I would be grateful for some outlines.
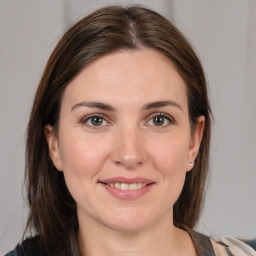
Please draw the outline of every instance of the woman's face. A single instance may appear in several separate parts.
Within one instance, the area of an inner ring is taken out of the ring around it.
[[[144,49],[135,51],[120,51],[106,55],[90,63],[67,87],[64,93],[61,107],[59,129],[57,139],[54,135],[52,127],[46,125],[46,133],[52,160],[58,170],[63,172],[67,186],[77,205],[78,219],[80,223],[101,225],[115,230],[134,231],[141,230],[165,220],[172,220],[173,206],[180,194],[183,186],[186,174],[192,167],[189,163],[193,163],[198,151],[202,133],[204,121],[203,117],[199,118],[195,131],[191,132],[188,113],[186,87],[184,82],[168,58],[155,50]]]

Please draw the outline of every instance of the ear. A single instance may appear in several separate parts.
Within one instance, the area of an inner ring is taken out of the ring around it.
[[[204,127],[205,123],[205,117],[203,116],[199,116],[195,127],[193,131],[192,130],[190,145],[188,154],[187,171],[189,171],[193,168],[195,160],[198,154],[202,138],[203,134]]]
[[[50,125],[46,125],[44,130],[45,132],[45,134],[48,145],[50,156],[52,160],[53,164],[57,170],[62,171],[62,163],[60,153],[59,143],[55,133],[52,126]]]

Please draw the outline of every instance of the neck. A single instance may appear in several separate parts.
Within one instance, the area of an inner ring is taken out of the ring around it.
[[[196,255],[193,244],[188,234],[184,231],[173,226],[171,219],[169,216],[167,220],[162,220],[151,227],[145,228],[141,230],[125,232],[126,231],[115,230],[96,222],[79,222],[78,242],[80,250],[82,256],[99,256],[103,255],[108,256],[139,256],[143,255],[152,256],[187,255]]]

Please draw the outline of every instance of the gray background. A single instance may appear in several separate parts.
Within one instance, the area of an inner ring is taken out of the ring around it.
[[[248,238],[256,237],[256,185],[256,117],[255,113],[256,107],[256,0],[164,0],[138,1],[62,0],[0,0],[0,160],[1,164],[0,181],[0,254],[9,251],[20,240],[27,214],[26,205],[23,200],[22,186],[24,167],[24,137],[26,125],[33,96],[45,64],[50,53],[63,31],[74,22],[97,8],[107,4],[123,3],[127,4],[140,3],[161,13],[173,21],[188,37],[197,51],[205,68],[209,85],[211,102],[215,118],[212,145],[211,170],[211,180],[208,187],[208,194],[203,214],[197,229],[208,234],[228,234]]]

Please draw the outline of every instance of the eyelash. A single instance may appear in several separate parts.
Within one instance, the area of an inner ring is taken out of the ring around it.
[[[111,124],[107,115],[101,114],[92,114],[81,119],[80,123],[84,124],[90,128],[95,129],[99,129],[103,127],[103,126],[107,126],[111,125]],[[147,126],[153,126],[161,128],[167,127],[168,125],[176,123],[175,122],[175,120],[167,114],[160,112],[158,113],[154,113],[150,115],[147,119],[148,121],[146,122]],[[168,121],[168,124],[162,125],[154,125],[147,124],[151,121],[153,121],[153,118],[158,117],[159,117],[163,118]],[[96,117],[104,119],[103,120],[103,122],[106,122],[106,124],[97,126],[96,125],[88,124],[87,122],[91,120],[91,124],[93,118],[98,118]]]
[[[150,115],[148,120],[147,123],[150,123],[148,122],[154,119],[152,118],[159,117],[163,118],[168,121],[168,124],[164,125],[156,126],[158,125],[151,125],[153,126],[161,128],[164,128],[171,124],[175,124],[175,122],[174,118],[167,114],[160,112],[156,113],[154,113]]]
[[[93,114],[88,116],[87,116],[83,118],[82,119],[80,122],[93,129],[100,129],[102,126],[111,125],[109,121],[109,119],[106,115],[102,114]],[[96,117],[101,118],[104,120],[102,121],[108,123],[105,125],[100,125],[98,126],[90,124],[87,123],[90,119],[92,124],[92,119],[94,118],[98,118]]]

